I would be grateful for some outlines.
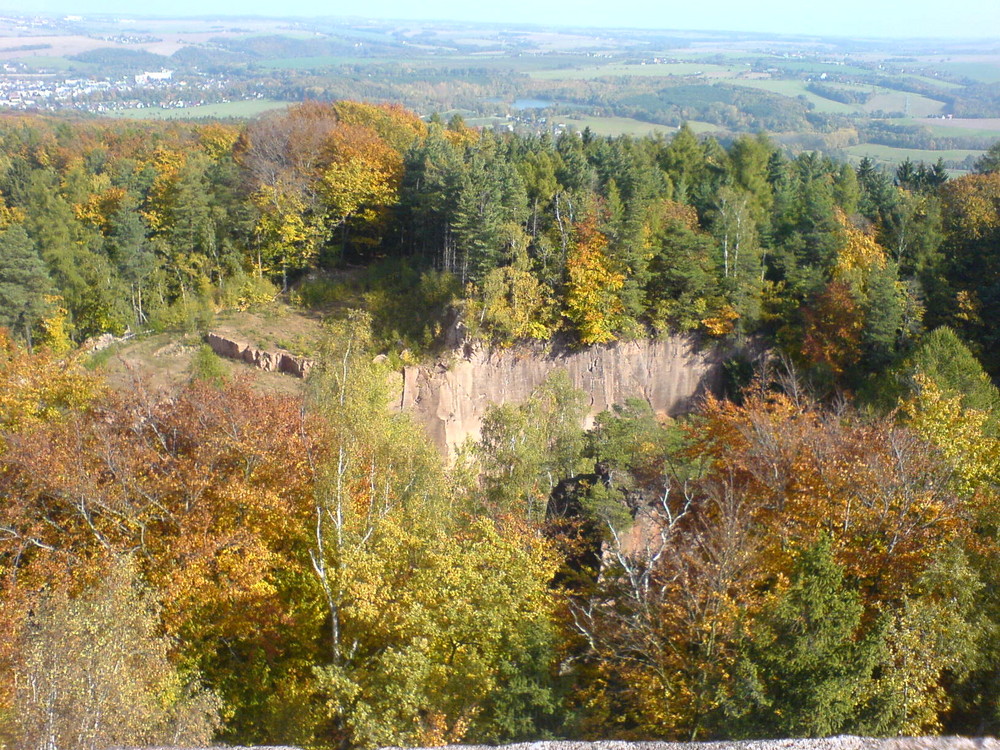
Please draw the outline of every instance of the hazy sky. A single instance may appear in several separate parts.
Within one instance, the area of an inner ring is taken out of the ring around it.
[[[602,0],[462,0],[279,0],[111,0],[22,0],[16,3],[0,0],[0,6],[22,11],[47,11],[63,13],[145,13],[175,16],[184,15],[221,14],[367,16],[376,18],[433,19],[618,27],[750,31],[858,36],[946,36],[1000,38],[1000,0],[808,0],[711,0],[702,3],[697,0]]]

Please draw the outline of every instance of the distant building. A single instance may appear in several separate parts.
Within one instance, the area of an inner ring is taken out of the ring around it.
[[[134,76],[135,83],[141,85],[156,81],[164,81],[171,80],[173,71],[164,69],[158,72],[151,72],[147,71]]]

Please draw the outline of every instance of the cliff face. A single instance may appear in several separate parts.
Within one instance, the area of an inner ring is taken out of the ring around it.
[[[211,332],[204,337],[206,342],[215,353],[220,356],[244,362],[258,369],[269,372],[281,372],[304,378],[312,367],[314,361],[301,357],[297,357],[285,351],[269,351],[260,349],[253,346],[248,342],[217,333]]]
[[[589,426],[596,414],[633,397],[644,398],[657,413],[675,415],[689,410],[697,397],[707,391],[719,391],[722,379],[722,363],[726,355],[715,348],[698,349],[692,338],[676,336],[664,339],[623,342],[578,351],[535,348],[492,350],[468,346],[456,351],[456,359],[433,366],[408,367],[404,369],[401,408],[411,412],[438,447],[450,455],[468,438],[478,439],[482,418],[490,404],[521,403],[555,370],[565,370],[574,386],[587,394],[590,402],[585,426]]]

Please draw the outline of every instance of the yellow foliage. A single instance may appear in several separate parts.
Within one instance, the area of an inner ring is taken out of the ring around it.
[[[77,219],[81,221],[92,225],[103,230],[107,230],[110,216],[121,208],[127,193],[125,189],[117,187],[109,187],[102,192],[93,194],[83,203],[74,205],[73,209]]]
[[[344,100],[333,105],[339,121],[345,125],[363,126],[373,130],[396,151],[403,153],[417,140],[425,136],[427,131],[427,125],[412,112],[397,104],[373,104]]]
[[[980,320],[980,315],[981,303],[974,291],[961,290],[956,293],[956,302],[957,310],[955,314],[956,318],[961,320],[978,323]]]
[[[624,287],[625,275],[614,269],[611,260],[604,251],[608,241],[597,229],[594,219],[588,219],[577,228],[577,242],[570,251],[567,260],[567,271],[568,275],[565,316],[575,325],[582,343],[587,345],[613,341],[624,314],[624,306],[617,292]]]
[[[153,230],[160,230],[164,228],[166,208],[170,202],[170,196],[174,184],[181,170],[187,162],[186,152],[159,147],[155,151],[150,163],[156,170],[156,174],[145,209],[142,214]]]
[[[461,149],[475,145],[479,141],[481,134],[478,130],[463,126],[460,130],[447,129],[443,131],[444,136],[448,143],[454,147]]]
[[[846,240],[839,252],[836,266],[834,272],[834,276],[843,276],[852,271],[859,271],[864,273],[873,269],[881,269],[885,267],[887,262],[887,255],[885,249],[878,244],[872,231],[866,231],[852,226],[846,215],[841,211],[837,211],[837,218],[845,233]]]
[[[274,185],[264,184],[250,198],[260,212],[255,229],[263,249],[258,258],[258,273],[273,273],[289,267],[305,267],[315,258],[325,233],[322,227],[308,219],[305,203],[301,194],[280,182]]]
[[[710,335],[720,337],[732,333],[735,328],[735,321],[739,319],[739,313],[730,305],[726,303],[715,316],[706,318],[701,321],[702,325]]]
[[[67,329],[69,318],[69,312],[61,305],[62,297],[57,295],[46,295],[45,300],[51,311],[48,316],[40,320],[41,334],[39,338],[39,344],[55,354],[60,355],[65,354],[73,349],[74,345],[69,336]]]
[[[234,147],[240,136],[239,129],[215,123],[199,127],[198,132],[201,147],[208,156],[215,160],[226,154],[232,153]]]
[[[515,256],[514,264],[490,270],[483,281],[481,311],[479,317],[503,343],[511,343],[520,339],[547,339],[552,333],[556,318],[555,305],[552,292],[531,273],[530,264],[526,249],[528,239],[520,228],[511,227]]]
[[[961,396],[946,397],[933,381],[920,374],[916,374],[917,390],[915,394],[900,403],[900,409],[910,425],[937,447],[954,468],[956,488],[967,497],[978,489],[995,484],[1000,480],[1000,441],[987,435],[985,429],[988,418],[987,413],[974,409],[966,409],[961,404]]]
[[[403,169],[402,157],[371,129],[361,126],[343,125],[331,135],[329,164],[322,170],[320,189],[334,223],[339,224],[356,215],[365,220],[374,220],[378,209],[395,203],[398,199],[398,191]]]
[[[30,354],[18,347],[4,331],[0,329],[0,430],[19,431],[41,423],[59,419],[63,414],[83,408],[97,396],[101,389],[99,381],[81,368],[76,360],[57,359],[52,352],[42,351]]]
[[[9,207],[6,202],[2,193],[0,193],[0,232],[14,224],[22,222],[25,218],[25,214],[20,208],[14,207]]]

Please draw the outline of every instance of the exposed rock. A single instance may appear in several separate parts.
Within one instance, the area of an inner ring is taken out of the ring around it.
[[[721,388],[724,353],[713,347],[701,347],[690,337],[676,336],[658,340],[623,342],[580,350],[540,346],[498,350],[467,343],[433,365],[408,366],[403,369],[398,407],[411,412],[440,451],[452,455],[466,439],[479,437],[482,419],[491,404],[522,403],[553,371],[564,369],[575,387],[587,393],[589,404],[585,427],[589,427],[597,414],[632,397],[644,398],[657,413],[673,416],[690,410],[698,395]],[[286,352],[262,350],[241,339],[213,332],[204,338],[217,355],[242,362],[265,371],[278,371],[305,378],[315,362]]]
[[[152,352],[152,357],[172,357],[181,356],[192,353],[196,348],[192,346],[187,346],[177,341],[172,341]]]
[[[672,416],[690,410],[699,395],[720,389],[722,382],[722,363],[727,354],[712,347],[700,348],[692,337],[674,336],[663,339],[622,342],[580,350],[534,347],[498,350],[467,344],[455,352],[453,361],[443,360],[432,366],[412,366],[404,368],[400,407],[411,412],[437,446],[450,455],[468,438],[479,438],[482,419],[490,404],[521,403],[554,371],[564,369],[575,387],[584,391],[590,399],[585,427],[589,427],[595,415],[632,397],[644,398],[657,413]]]
[[[258,369],[270,372],[280,372],[290,374],[302,378],[306,376],[314,364],[312,360],[302,357],[298,357],[286,351],[269,351],[254,347],[248,342],[211,332],[206,335],[205,340],[215,353],[220,356],[244,362]]]
[[[115,344],[125,342],[132,338],[134,334],[128,334],[121,337],[117,337],[110,333],[105,333],[98,336],[88,338],[80,347],[81,351],[93,354],[108,348]]]

